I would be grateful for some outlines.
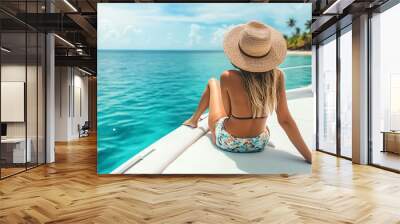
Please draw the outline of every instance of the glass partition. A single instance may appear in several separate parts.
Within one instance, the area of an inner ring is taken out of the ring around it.
[[[45,34],[24,23],[1,12],[0,13],[0,45],[1,49],[0,66],[0,90],[1,95],[0,100],[1,141],[0,148],[0,178],[4,178],[36,166],[45,163],[45,63],[46,58],[45,45],[46,43]],[[40,13],[44,12],[43,9],[44,1],[18,2],[18,12]],[[7,3],[1,2],[0,7]]]
[[[26,162],[30,162],[31,152],[27,146],[26,135],[27,131],[26,120],[26,79],[27,71],[26,62],[27,58],[26,45],[26,32],[3,33],[1,35],[1,95],[1,104],[0,108],[1,112],[2,136],[1,143],[1,156],[2,166],[1,175],[4,177],[26,170]]]
[[[371,27],[372,31],[371,56],[372,64],[371,78],[370,119],[371,123],[370,128],[370,134],[372,143],[372,147],[370,153],[370,159],[373,164],[395,170],[400,171],[400,102],[399,98],[400,94],[400,64],[398,58],[398,52],[400,52],[400,45],[397,44],[400,37],[398,30],[393,28],[398,26],[398,21],[400,21],[400,6],[399,4],[382,13],[374,15],[371,19]]]
[[[318,149],[324,151],[331,153],[336,153],[336,83],[336,36],[333,36],[319,45],[318,50],[318,87]]]

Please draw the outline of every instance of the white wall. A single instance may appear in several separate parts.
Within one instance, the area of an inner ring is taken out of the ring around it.
[[[26,73],[25,70],[26,68],[24,63],[24,65],[12,64],[4,64],[6,65],[2,65],[1,68],[2,81],[18,81],[25,82],[25,77]]]
[[[24,106],[25,100],[25,82],[7,82],[1,81],[1,108],[6,108],[1,110],[1,122],[24,122],[24,111],[25,104]]]
[[[69,118],[69,97],[68,92],[69,94],[70,76],[70,71],[68,67],[56,67],[55,70],[55,141],[67,141],[69,138],[68,134],[69,132],[69,122],[68,124]]]
[[[86,76],[82,76],[80,72],[79,75],[75,75],[77,70],[75,70],[74,81],[74,91],[75,96],[73,96],[75,103],[74,107],[72,109],[71,130],[71,134],[73,138],[77,138],[79,137],[78,128],[78,124],[83,125],[85,121],[88,121],[88,77]],[[80,94],[80,98],[79,100],[79,96]],[[81,101],[80,103],[77,101]]]
[[[25,114],[26,113],[27,119],[21,122],[5,122],[7,125],[7,137],[12,138],[24,138],[25,134],[29,140],[32,153],[32,161],[35,162],[38,157],[40,163],[44,163],[44,144],[45,146],[44,137],[45,133],[44,128],[45,124],[44,115],[44,84],[43,79],[44,75],[41,67],[15,63],[6,63],[1,65],[1,82],[24,82],[26,85],[26,105],[23,105],[20,112]],[[1,107],[2,112],[14,113],[12,111],[6,111],[14,109],[9,107]],[[7,95],[2,95],[2,98],[7,98]]]
[[[6,81],[14,82],[12,81],[22,82],[26,83],[26,72],[28,72],[28,82],[29,86],[34,88],[27,88],[27,103],[28,137],[31,132],[30,130],[36,130],[36,123],[37,117],[36,113],[31,112],[36,110],[37,105],[36,92],[36,80],[32,80],[31,74],[36,74],[36,66],[29,66],[25,67],[25,64],[21,65],[22,64],[3,64],[1,67],[1,82],[8,82]],[[8,137],[25,137],[25,122],[7,122],[7,133]],[[1,110],[6,110],[9,108],[1,108]]]
[[[88,119],[88,77],[75,68],[69,67],[56,67],[55,98],[55,141],[67,141],[79,138],[78,125],[83,125]],[[80,114],[79,105],[81,105],[82,112]]]
[[[25,82],[26,68],[24,63],[24,65],[14,64],[6,64],[1,66],[1,81],[14,81]],[[25,137],[25,122],[10,122],[8,123],[7,124],[7,137]],[[7,110],[7,108],[1,108],[1,110]]]

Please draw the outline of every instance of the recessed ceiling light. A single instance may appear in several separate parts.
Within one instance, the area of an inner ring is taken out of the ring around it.
[[[93,75],[89,72],[85,70],[78,67],[78,71],[79,70],[84,73],[90,76],[91,76]]]
[[[74,45],[70,42],[60,36],[56,34],[53,35],[65,43],[73,48],[75,48],[75,45]]]
[[[342,14],[344,9],[346,8],[354,2],[356,0],[337,0],[327,8],[322,14],[326,15],[329,14]]]
[[[1,51],[3,51],[7,53],[10,53],[12,51],[4,47],[1,47]]]
[[[68,5],[73,11],[78,12],[78,11],[68,0],[64,0],[64,3]]]

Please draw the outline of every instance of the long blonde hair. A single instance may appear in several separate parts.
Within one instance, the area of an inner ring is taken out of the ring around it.
[[[278,79],[280,70],[276,69],[266,72],[250,72],[239,69],[241,75],[243,86],[248,95],[252,113],[253,118],[261,116],[272,114],[276,110],[278,99],[278,92],[280,88],[279,80]]]

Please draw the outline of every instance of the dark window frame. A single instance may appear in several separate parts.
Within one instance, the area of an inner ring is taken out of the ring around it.
[[[335,27],[335,32],[325,36],[324,38],[319,40],[316,44],[316,58],[315,56],[316,64],[316,69],[315,67],[316,75],[316,110],[316,151],[322,152],[331,155],[348,160],[352,161],[352,158],[342,155],[341,144],[341,130],[340,105],[341,101],[340,92],[341,77],[340,54],[340,37],[344,34],[353,30],[348,28],[353,24],[347,20],[351,17],[345,17],[344,20],[346,20],[342,28],[339,24],[342,20],[338,20],[337,24],[331,25]],[[320,56],[318,52],[321,43],[332,41],[336,41],[336,77],[336,149],[335,153],[330,152],[319,147],[319,111],[319,93],[320,89],[319,84],[319,58]]]

